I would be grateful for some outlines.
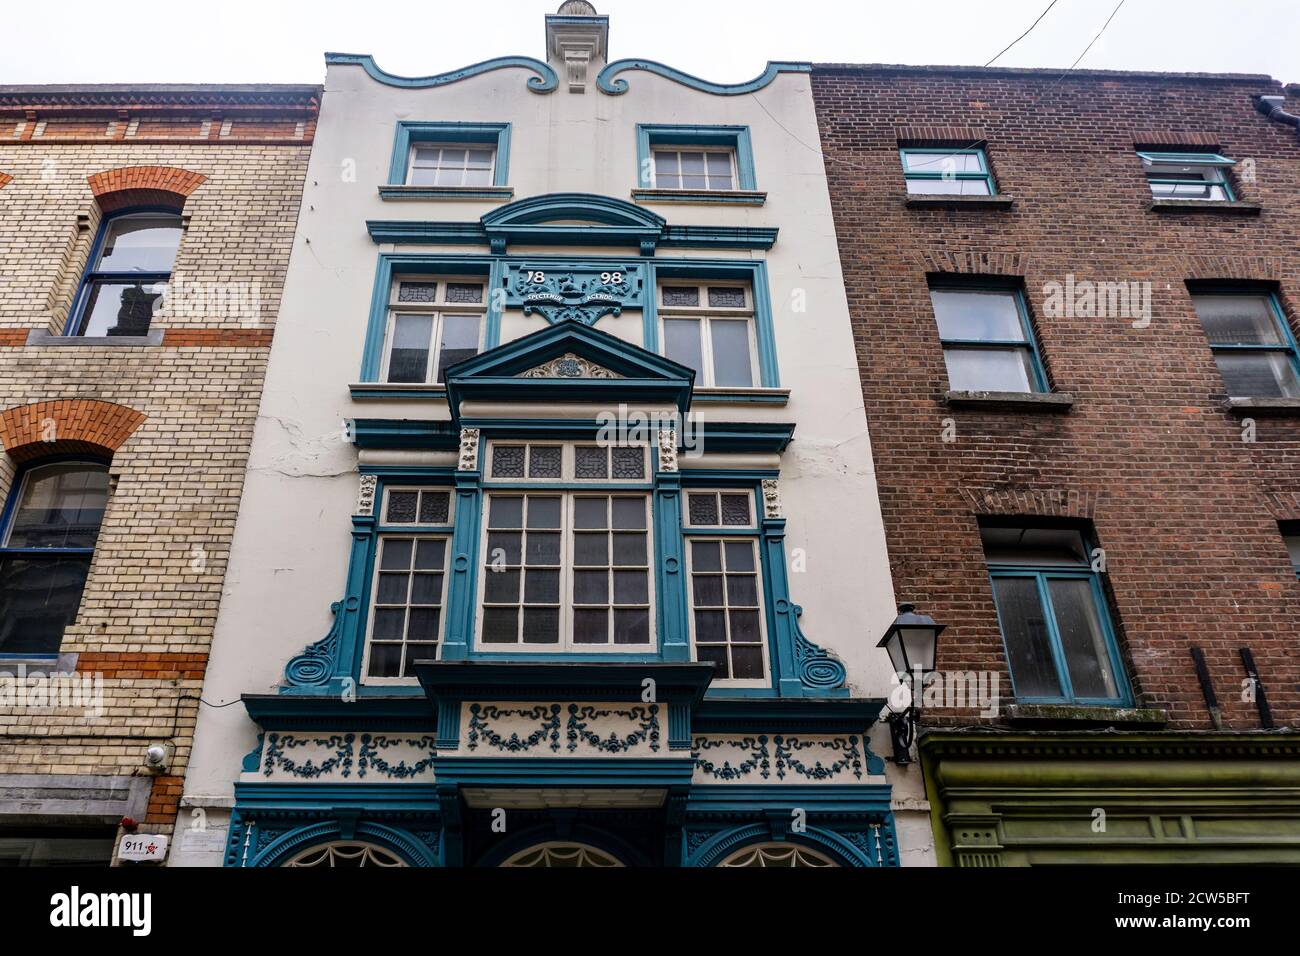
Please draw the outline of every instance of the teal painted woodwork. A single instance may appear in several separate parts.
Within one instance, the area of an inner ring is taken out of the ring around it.
[[[506,260],[503,264],[503,282],[506,293],[506,306],[522,309],[524,315],[540,314],[553,324],[567,320],[592,325],[605,315],[619,316],[624,308],[641,308],[647,296],[644,265],[636,261],[612,261],[567,263],[551,261]]]
[[[763,73],[749,81],[731,84],[713,83],[653,60],[645,59],[622,59],[610,63],[601,70],[596,79],[597,89],[608,95],[621,95],[627,92],[629,87],[628,81],[617,75],[624,72],[637,71],[649,72],[705,93],[727,96],[747,94],[763,89],[783,73],[811,73],[811,63],[774,61],[768,63]]]
[[[389,185],[406,185],[408,177],[411,146],[421,143],[449,143],[488,144],[495,147],[493,186],[504,187],[509,183],[508,174],[511,136],[511,123],[422,121],[402,120],[397,122],[388,180]],[[463,190],[457,190],[457,195],[463,195]]]
[[[753,191],[757,189],[750,130],[748,126],[702,126],[637,124],[637,162],[636,181],[643,189],[655,186],[651,154],[656,146],[702,146],[725,147],[734,150],[739,190]]]
[[[961,149],[953,148],[925,148],[905,147],[899,149],[905,180],[968,180],[985,182],[990,196],[997,194],[996,184],[990,170],[986,154],[983,148],[975,147]],[[909,155],[971,155],[977,158],[979,170],[970,172],[951,170],[918,171],[909,169],[908,159]]]
[[[518,200],[484,214],[478,222],[425,222],[413,220],[368,220],[367,230],[374,242],[401,244],[487,244],[494,255],[504,254],[511,243],[526,243],[531,245],[618,246],[637,248],[642,256],[653,256],[659,247],[771,249],[779,233],[775,227],[671,226],[660,216],[634,203],[610,197],[583,193],[552,193]]]
[[[401,77],[378,68],[372,55],[328,52],[324,55],[327,65],[356,65],[362,67],[371,78],[386,85],[401,88],[426,88],[446,85],[500,69],[519,68],[537,74],[527,79],[527,88],[536,93],[549,93],[558,88],[558,76],[548,64],[528,56],[511,56],[494,58],[440,74],[421,77]]]

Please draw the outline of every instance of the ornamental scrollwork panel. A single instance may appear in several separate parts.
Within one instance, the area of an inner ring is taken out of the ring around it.
[[[464,750],[473,755],[596,756],[654,755],[663,752],[661,707],[657,704],[622,707],[589,703],[521,705],[502,703],[477,702],[468,705]]]
[[[854,735],[834,737],[815,737],[784,735],[754,735],[738,738],[711,736],[695,737],[691,754],[696,762],[694,777],[695,783],[763,783],[842,783],[857,782],[877,772],[873,764],[877,759],[867,748],[865,737]]]
[[[261,776],[273,781],[354,782],[379,779],[398,781],[431,780],[435,752],[433,736],[409,737],[347,733],[326,734],[268,733],[265,739],[260,765]]]
[[[508,307],[521,307],[525,315],[540,314],[553,324],[563,321],[576,321],[590,326],[606,315],[619,315],[624,308],[642,308],[645,291],[644,268],[638,263],[612,262],[571,268],[557,268],[552,264],[510,263],[505,282]]]

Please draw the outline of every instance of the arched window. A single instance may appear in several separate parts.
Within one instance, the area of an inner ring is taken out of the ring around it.
[[[66,627],[75,620],[107,501],[109,482],[107,465],[93,462],[59,462],[31,467],[17,477],[0,522],[0,654],[56,655]]]
[[[834,867],[839,865],[826,855],[802,846],[786,843],[767,843],[748,846],[735,852],[717,865],[723,867],[757,867],[761,868]]]
[[[69,335],[94,336],[139,336],[147,333],[154,313],[161,303],[166,284],[170,278],[182,231],[180,215],[169,212],[134,212],[114,214],[102,223],[67,331]]]
[[[285,867],[317,868],[406,867],[406,863],[390,852],[372,844],[351,842],[342,842],[313,847],[298,854],[284,864]]]
[[[603,851],[585,844],[552,842],[530,847],[508,858],[501,866],[513,868],[568,868],[591,867],[610,868],[623,867],[622,863]]]

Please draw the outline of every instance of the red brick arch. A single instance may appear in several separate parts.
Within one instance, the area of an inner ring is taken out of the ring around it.
[[[132,166],[117,168],[93,174],[87,180],[102,212],[112,212],[129,206],[144,205],[157,205],[181,208],[192,192],[205,182],[207,177],[199,173],[179,168],[160,166]]]
[[[0,413],[0,444],[14,462],[20,463],[52,455],[87,453],[112,455],[147,417],[141,413],[123,405],[91,399],[62,399],[12,407]]]

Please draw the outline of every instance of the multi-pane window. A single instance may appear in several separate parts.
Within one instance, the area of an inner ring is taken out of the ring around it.
[[[747,491],[690,491],[685,494],[686,505],[685,526],[690,527],[741,527],[752,528],[754,524],[751,494]]]
[[[930,292],[944,354],[951,389],[955,391],[1039,392],[1047,389],[1022,296],[1017,289],[985,289],[950,287],[932,287]]]
[[[482,645],[490,649],[506,645],[577,650],[606,648],[646,649],[651,639],[649,497],[645,495],[570,493],[515,494],[489,493],[483,559]]]
[[[756,540],[752,538],[736,539],[691,536],[688,540],[693,642],[696,660],[714,663],[714,680],[761,681],[765,676],[763,630]]]
[[[1228,395],[1232,397],[1300,397],[1300,366],[1295,343],[1276,298],[1271,293],[1259,291],[1199,291],[1192,294],[1194,306],[1207,336]]]
[[[1161,198],[1212,201],[1232,201],[1234,197],[1228,172],[1235,162],[1217,153],[1138,152],[1154,198]]]
[[[364,672],[369,680],[414,678],[414,662],[437,659],[446,593],[446,559],[449,534],[427,533],[423,529],[445,529],[450,523],[451,492],[444,488],[386,488],[379,517],[380,532],[376,552],[369,634]]]
[[[981,526],[981,534],[1015,693],[1020,701],[1067,702],[1119,705],[1129,703],[1130,696],[1119,659],[1096,565],[1096,557],[1084,532],[1076,527]]]
[[[390,314],[382,380],[391,383],[443,383],[447,367],[479,353],[483,332],[486,282],[473,276],[460,277],[400,277],[393,282],[389,306]]]
[[[85,462],[63,462],[30,468],[16,483],[7,526],[0,529],[0,654],[57,654],[65,628],[75,620],[108,498],[109,476],[105,465]]]
[[[688,148],[656,147],[653,151],[656,189],[711,190],[736,190],[735,150],[723,148]]]
[[[666,357],[695,370],[697,386],[734,387],[750,387],[755,385],[757,363],[752,290],[747,284],[716,282],[695,283],[691,282],[665,281],[659,288],[659,309],[662,332],[663,353]]]
[[[436,144],[423,143],[413,146],[408,167],[408,185],[446,186],[489,186],[493,184],[496,153],[495,147],[478,144]]]
[[[968,195],[993,195],[996,191],[983,149],[905,148],[900,150],[907,192],[911,194]]]
[[[638,481],[647,479],[646,451],[644,445],[573,444],[545,442],[493,442],[490,447],[487,474],[490,479],[521,479]]]
[[[172,270],[182,231],[180,216],[173,214],[150,213],[113,216],[104,222],[94,257],[85,275],[77,309],[67,334],[89,336],[139,336],[147,333],[154,313],[161,305]]]

